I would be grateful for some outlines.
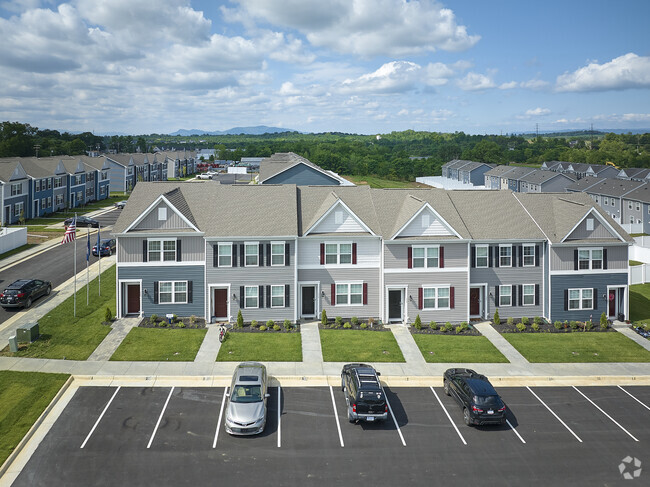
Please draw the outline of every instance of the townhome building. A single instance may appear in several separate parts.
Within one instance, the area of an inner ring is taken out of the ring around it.
[[[491,190],[508,189],[508,181],[507,174],[515,170],[515,166],[499,165],[487,171],[484,175],[484,184],[486,188]]]
[[[442,166],[442,176],[446,178],[463,182],[465,184],[471,184],[475,186],[480,186],[484,184],[486,171],[487,172],[492,169],[494,165],[479,162],[455,159],[450,161]]]
[[[160,157],[159,161],[166,160],[167,168],[167,178],[180,178],[193,175],[197,172],[197,166],[198,160],[195,152],[191,151],[164,151],[156,152],[156,155]]]
[[[574,177],[570,175],[546,170],[535,170],[520,178],[520,192],[534,192],[538,193],[547,192],[564,192],[568,186],[572,184],[576,181]]]
[[[619,174],[619,170],[610,165],[590,164],[584,163],[557,161],[542,162],[541,169],[554,171],[556,172],[572,174],[577,179],[581,179],[585,177],[614,178]]]
[[[636,181],[615,179],[605,179],[595,185],[591,186],[584,190],[589,196],[605,210],[605,212],[620,224],[624,223],[622,219],[622,211],[623,205],[622,198],[645,183]]]
[[[620,179],[628,179],[645,182],[650,182],[650,169],[646,168],[622,168],[619,172],[616,177]]]
[[[0,160],[0,180],[2,183],[2,197],[1,201],[3,210],[2,215],[2,224],[4,225],[17,223],[22,218],[28,218],[31,207],[30,190],[31,180],[25,169],[19,160],[15,159]]]
[[[650,182],[643,184],[622,197],[622,209],[621,224],[632,233],[643,233],[650,234]],[[630,224],[630,228],[626,227]]]
[[[604,311],[627,316],[627,256],[631,238],[585,194],[543,194],[502,191],[447,191],[435,189],[376,189],[341,186],[252,185],[240,186],[166,182],[138,184],[113,229],[117,240],[117,308],[119,316],[160,314],[195,315],[211,320],[233,321],[240,309],[245,320],[307,320],[317,318],[324,309],[330,317],[373,317],[386,322],[410,323],[415,319],[458,322],[491,317],[498,307],[501,317],[543,316],[549,319],[585,320]]]
[[[354,184],[343,178],[333,171],[326,170],[306,159],[294,153],[291,152],[287,153],[275,153],[270,157],[261,159],[259,175],[257,179],[260,184],[295,184],[300,186],[309,185],[340,186],[349,186]]]

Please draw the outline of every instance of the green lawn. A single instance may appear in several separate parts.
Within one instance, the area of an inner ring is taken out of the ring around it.
[[[357,176],[345,175],[343,177],[358,185],[368,185],[373,188],[406,188],[415,187],[414,182],[385,179],[374,176]]]
[[[70,376],[63,374],[52,374],[29,372],[0,371],[0,465],[4,462],[48,405],[68,378]]]
[[[14,353],[9,352],[7,346],[0,355],[39,358],[45,358],[77,360],[86,360],[110,331],[110,327],[103,324],[106,306],[110,308],[113,316],[115,316],[115,266],[111,266],[102,273],[101,288],[102,295],[98,297],[98,282],[96,277],[90,284],[89,305],[86,305],[86,288],[82,282],[77,281],[77,298],[76,317],[73,316],[73,295],[39,320],[40,338],[34,342]]]
[[[650,324],[650,283],[640,284],[630,286],[630,300],[629,304],[630,308],[630,320],[633,322],[644,322]]]
[[[37,245],[35,244],[26,244],[9,251],[8,251],[4,253],[0,254],[0,260],[16,254],[33,247]]]
[[[297,333],[263,333],[228,333],[225,340],[222,344],[216,361],[255,361],[278,362],[302,362],[302,354],[301,335]]]
[[[175,329],[141,328],[136,327],[131,330],[111,357],[110,361],[193,361],[204,339],[207,329]]]
[[[650,352],[620,333],[585,333],[575,332],[570,334],[546,333],[535,334],[529,333],[505,333],[501,335],[509,342],[528,360],[535,363],[572,363],[595,362],[650,362]]]
[[[429,363],[447,363],[452,362],[479,363],[502,363],[508,361],[486,337],[482,336],[469,336],[413,334],[414,339],[425,359]]]
[[[379,332],[359,330],[319,330],[323,356],[323,360],[327,362],[406,362],[392,332]]]

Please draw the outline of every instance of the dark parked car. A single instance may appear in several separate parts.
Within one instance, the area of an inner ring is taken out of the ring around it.
[[[379,380],[379,373],[370,365],[358,363],[344,365],[341,375],[341,387],[344,392],[347,406],[347,412],[348,420],[352,423],[360,421],[365,421],[369,422],[386,420],[388,416],[388,407],[385,395]]]
[[[506,406],[489,381],[486,376],[479,374],[473,370],[461,368],[453,368],[446,370],[443,377],[445,394],[452,396],[463,409],[463,418],[466,425],[503,424],[506,420]]]
[[[44,295],[49,295],[51,292],[51,282],[37,279],[25,279],[18,280],[9,285],[0,295],[0,305],[5,308],[16,307],[20,307],[29,308],[34,300]]]
[[[97,245],[94,245],[92,249],[92,254],[96,257],[100,252],[102,256],[111,256],[116,247],[116,239],[101,239],[99,247],[99,252]]]
[[[88,227],[99,228],[100,222],[92,218],[84,216],[78,216],[76,220],[76,227]],[[64,226],[67,227],[71,224],[74,218],[69,218],[64,221]]]

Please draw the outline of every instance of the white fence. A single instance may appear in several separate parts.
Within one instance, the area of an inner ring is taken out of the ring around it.
[[[428,185],[434,187],[442,189],[464,189],[479,190],[486,189],[485,186],[475,186],[470,183],[464,183],[460,181],[455,180],[440,176],[431,176],[427,177],[417,177],[416,182]]]
[[[620,225],[626,232],[630,234],[637,233],[643,233],[643,225],[642,223],[636,224],[625,223],[621,223]]]
[[[641,264],[643,265],[631,266],[630,269],[630,284],[641,284],[645,283],[650,282],[650,264]]]
[[[0,254],[4,253],[19,247],[27,243],[27,227],[20,227],[18,228],[0,228]]]
[[[635,245],[640,247],[649,248],[650,248],[650,236],[641,236],[639,237],[634,237]]]

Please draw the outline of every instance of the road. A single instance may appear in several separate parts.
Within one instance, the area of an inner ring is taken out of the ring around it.
[[[51,281],[53,289],[72,277],[74,266],[73,262],[74,248],[74,242],[63,245],[57,245],[46,251],[25,260],[4,270],[0,270],[0,289],[18,279],[33,278],[38,278]],[[84,270],[86,266],[86,228],[80,228],[77,232],[77,254],[76,258],[77,272]],[[100,221],[102,238],[109,237],[112,226],[118,218],[120,210],[116,209],[94,218]],[[0,324],[4,322],[22,310],[21,308],[4,309],[0,307]],[[90,233],[91,247],[97,243],[97,235]],[[32,306],[37,307],[47,298],[40,298]],[[96,262],[98,258],[90,254],[90,264]]]

